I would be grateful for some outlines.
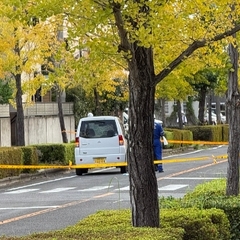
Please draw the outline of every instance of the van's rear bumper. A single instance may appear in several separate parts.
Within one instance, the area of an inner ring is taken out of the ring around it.
[[[94,168],[97,166],[98,167],[99,165],[106,166],[108,167],[109,165],[112,166],[125,166],[127,165],[126,160],[126,156],[123,152],[123,154],[113,154],[109,155],[109,153],[106,157],[106,155],[75,155],[75,165],[80,165],[79,169],[80,168],[87,168],[89,167],[83,167],[83,165],[92,165],[88,168]],[[95,159],[103,159],[106,161],[103,163],[95,163]]]
[[[79,168],[81,169],[86,168],[90,169],[91,168],[97,168],[112,167],[118,167],[127,166],[127,162],[114,162],[110,163],[99,163],[87,164],[83,164],[73,165],[72,168]]]

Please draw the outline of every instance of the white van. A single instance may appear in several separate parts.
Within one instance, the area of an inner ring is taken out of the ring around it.
[[[76,175],[82,175],[83,173],[87,173],[89,168],[108,167],[120,167],[122,173],[126,173],[127,166],[126,165],[126,158],[127,142],[124,136],[124,130],[121,121],[118,117],[110,116],[95,116],[93,117],[87,117],[80,119],[77,130],[76,135],[75,159],[76,169]]]

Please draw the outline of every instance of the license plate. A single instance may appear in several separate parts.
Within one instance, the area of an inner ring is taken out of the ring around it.
[[[94,158],[94,162],[97,163],[105,163],[106,158]]]

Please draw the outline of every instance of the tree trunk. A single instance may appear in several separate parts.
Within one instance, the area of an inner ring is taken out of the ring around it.
[[[159,227],[159,213],[158,190],[157,182],[153,162],[153,128],[154,98],[155,92],[153,58],[152,49],[150,48],[139,47],[136,43],[132,43],[131,46],[132,57],[129,63],[129,130],[128,153],[127,152],[129,169],[130,187],[130,197],[132,213],[132,222],[133,226],[138,227],[146,226],[153,227]]]
[[[193,108],[193,98],[194,97],[190,96],[189,95],[188,100],[186,104],[187,107],[186,112],[187,121],[189,125],[197,125],[198,122]]]
[[[93,89],[94,93],[95,107],[95,115],[98,116],[102,115],[102,111],[100,107],[99,96],[99,95],[96,88]]]
[[[178,124],[180,129],[183,129],[183,117],[182,114],[183,116],[182,112],[181,103],[178,99],[177,101],[177,110],[178,120]]]
[[[219,96],[215,96],[216,102],[216,111],[217,121],[220,125],[222,122],[221,117],[220,112],[221,114],[220,105],[220,100]]]
[[[163,123],[163,127],[166,126],[166,120],[165,105],[165,99],[163,98],[160,99],[161,105],[161,117],[160,121],[161,119]]]
[[[68,143],[67,135],[65,125],[63,112],[62,103],[61,93],[63,93],[59,90],[57,91],[58,97],[57,99],[58,103],[59,119],[61,131],[63,143]]]
[[[202,88],[199,95],[199,107],[198,118],[201,125],[204,124],[204,119],[205,109],[205,105],[206,93],[207,93],[206,89],[204,89]]]
[[[208,109],[208,119],[207,119],[209,124],[213,124],[212,117],[212,92],[211,90],[209,94]]]
[[[229,72],[228,79],[228,87],[227,108],[229,119],[229,135],[228,158],[228,165],[227,178],[226,195],[239,195],[239,146],[240,134],[239,136],[240,128],[240,99],[238,81],[238,48],[231,44],[229,46],[229,54],[232,64],[232,68]]]
[[[16,145],[19,146],[25,146],[25,135],[24,118],[24,113],[22,99],[22,91],[21,78],[21,74],[17,74],[15,77],[17,93],[16,91],[16,104],[17,110],[16,127],[17,127],[16,132]]]

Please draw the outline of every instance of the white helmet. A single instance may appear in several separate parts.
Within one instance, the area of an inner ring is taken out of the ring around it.
[[[90,111],[90,113],[88,113],[87,117],[93,117],[93,115]]]

